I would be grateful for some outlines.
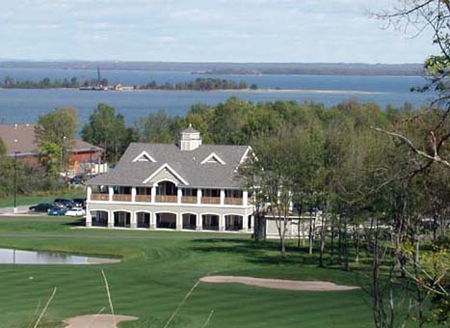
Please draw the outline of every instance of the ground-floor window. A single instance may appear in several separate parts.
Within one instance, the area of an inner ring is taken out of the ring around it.
[[[137,223],[137,228],[150,228],[150,213],[144,212],[138,212],[136,213]]]
[[[98,210],[94,211],[90,211],[91,216],[92,220],[92,226],[107,227],[108,225],[108,215],[109,215],[108,211]]]
[[[195,230],[196,228],[196,217],[198,217],[194,214],[183,214],[183,229],[191,230]]]
[[[117,227],[130,227],[131,218],[131,214],[128,212],[120,211],[116,211],[118,212],[114,212],[114,226]]]
[[[213,231],[219,230],[219,217],[218,215],[206,214],[204,215],[202,215],[202,229],[205,230],[215,230]]]
[[[157,213],[156,216],[156,228],[176,229],[176,214],[170,213]]]
[[[226,215],[225,218],[225,230],[230,231],[238,231],[243,229],[243,217],[239,215]]]

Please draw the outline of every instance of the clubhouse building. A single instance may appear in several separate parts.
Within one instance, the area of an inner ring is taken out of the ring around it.
[[[88,181],[86,227],[99,226],[114,228],[191,230],[204,231],[221,231],[248,232],[253,230],[253,217],[254,207],[251,203],[248,192],[242,187],[242,182],[238,180],[237,170],[240,164],[244,162],[250,151],[250,146],[203,145],[198,131],[190,126],[181,133],[178,144],[131,143],[115,168]]]

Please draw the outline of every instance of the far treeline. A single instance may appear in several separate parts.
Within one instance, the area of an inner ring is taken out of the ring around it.
[[[243,90],[248,89],[247,83],[242,80],[238,82],[232,80],[213,78],[196,78],[195,80],[183,82],[158,84],[155,80],[143,86],[134,85],[132,89],[139,90],[184,90],[201,91],[224,90]],[[19,89],[52,89],[67,88],[76,89],[82,87],[92,87],[100,85],[105,86],[109,85],[108,79],[104,78],[99,81],[98,79],[85,80],[80,82],[77,77],[73,77],[70,79],[51,79],[47,77],[39,81],[30,81],[32,80],[19,81],[8,75],[1,84],[0,82],[0,88]],[[249,87],[252,91],[258,89],[257,84],[253,84]]]

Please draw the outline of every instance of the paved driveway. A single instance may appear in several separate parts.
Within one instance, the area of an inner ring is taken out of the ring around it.
[[[14,214],[14,208],[12,207],[3,207],[5,208],[0,208],[0,215],[13,214]],[[16,213],[26,213],[29,211],[29,207],[34,205],[24,205],[22,206],[18,206],[18,212]]]

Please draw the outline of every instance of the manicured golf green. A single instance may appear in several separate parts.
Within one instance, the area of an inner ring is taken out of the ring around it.
[[[76,219],[58,218],[0,218],[0,247],[12,247],[34,250],[49,250],[119,257],[123,258],[122,263],[99,265],[0,265],[0,327],[16,328],[29,327],[37,318],[55,287],[57,291],[39,327],[62,327],[61,322],[65,318],[86,314],[111,313],[101,272],[102,268],[107,276],[115,313],[139,317],[139,321],[122,323],[119,327],[163,327],[182,299],[199,278],[213,274],[308,280],[323,280],[350,285],[359,284],[361,279],[354,274],[332,269],[318,269],[315,264],[308,264],[306,254],[292,251],[287,255],[290,261],[280,264],[274,242],[256,247],[247,235],[177,232],[113,231],[75,228]],[[210,314],[214,311],[208,327],[226,328],[241,327],[253,328],[270,327],[315,328],[333,327],[352,328],[373,327],[367,294],[361,290],[338,292],[301,292],[266,289],[235,284],[212,284],[200,283],[181,308],[170,327],[202,327]]]

